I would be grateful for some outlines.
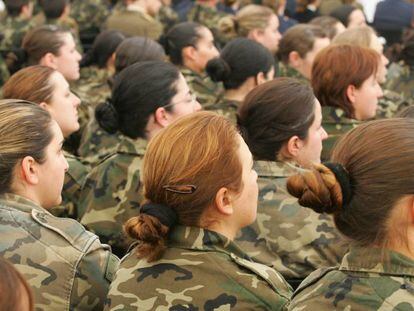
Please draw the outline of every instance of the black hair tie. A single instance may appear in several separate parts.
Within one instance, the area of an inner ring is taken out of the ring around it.
[[[337,163],[328,162],[326,163],[322,163],[331,170],[334,174],[340,185],[342,193],[343,206],[345,206],[349,204],[352,198],[352,191],[350,177],[348,173],[345,168],[341,164]]]
[[[161,223],[169,228],[170,228],[177,224],[178,220],[178,216],[176,212],[171,208],[167,206],[162,204],[150,203],[145,203],[141,208],[139,213],[144,214],[152,216],[158,219]]]

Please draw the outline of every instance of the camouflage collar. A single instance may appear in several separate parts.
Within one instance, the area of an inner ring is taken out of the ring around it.
[[[25,212],[31,213],[32,210],[37,210],[43,212],[45,212],[45,210],[34,202],[26,198],[16,194],[10,193],[6,193],[1,195],[0,196],[0,206],[5,206],[14,208],[20,211]]]
[[[184,77],[191,77],[204,79],[202,78],[206,77],[206,74],[203,75],[198,73],[195,71],[187,67],[182,66],[179,68],[181,73],[182,73]]]
[[[375,273],[398,276],[414,276],[414,260],[407,257],[399,253],[390,250],[377,248],[369,248],[351,247],[349,252],[343,257],[339,270],[362,272]]]
[[[278,71],[279,69],[279,76],[285,77],[289,77],[294,78],[305,84],[310,84],[310,81],[298,71],[290,66],[283,63],[284,62],[279,62],[278,67],[279,65]]]
[[[94,82],[96,84],[97,80],[100,83],[107,83],[108,78],[109,79],[110,75],[108,70],[104,68],[100,68],[97,66],[87,66],[80,69],[81,77],[81,82],[83,79],[83,84],[86,81]]]
[[[297,173],[297,170],[294,165],[282,162],[276,161],[255,161],[254,164],[254,168],[256,171],[258,175],[258,177],[288,177],[295,173]]]
[[[125,136],[123,136],[123,138],[119,144],[117,148],[117,153],[129,154],[134,155],[143,156],[145,153],[147,147],[148,141],[142,138],[133,139]]]
[[[343,123],[350,124],[356,124],[361,123],[360,121],[353,119],[347,118],[343,109],[335,107],[327,106],[323,106],[322,109],[323,123],[338,123],[345,124]]]
[[[203,251],[215,251],[225,253],[229,255],[233,254],[234,255],[249,260],[251,258],[246,254],[232,241],[219,233],[198,227],[182,226],[176,226],[171,233],[169,237],[169,245],[173,247]]]

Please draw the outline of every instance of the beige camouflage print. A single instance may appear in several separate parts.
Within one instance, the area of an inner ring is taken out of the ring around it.
[[[291,289],[280,274],[267,266],[251,261],[246,254],[231,241],[218,233],[195,227],[177,226],[170,234],[167,248],[160,260],[149,263],[144,259],[138,259],[134,251],[130,252],[123,260],[120,267],[110,288],[106,310],[251,310],[286,310],[291,294]]]
[[[310,81],[299,72],[293,68],[281,62],[279,62],[278,67],[278,74],[275,76],[282,77],[287,77],[294,78],[305,84],[310,84]]]
[[[207,106],[206,109],[207,110],[213,111],[229,119],[235,124],[237,124],[237,112],[239,105],[240,107],[241,102],[224,98],[225,97],[220,97],[215,104],[211,106]]]
[[[399,93],[385,89],[383,89],[383,97],[379,99],[378,104],[377,114],[376,118],[390,118],[394,117],[399,112],[412,104],[412,99],[408,100],[404,99]]]

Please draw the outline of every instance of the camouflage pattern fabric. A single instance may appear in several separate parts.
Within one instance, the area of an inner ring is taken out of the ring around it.
[[[403,64],[405,63],[401,62],[399,63],[394,63],[389,67],[388,72],[388,76],[387,81],[385,85],[385,89],[391,90],[396,93],[400,94],[403,98],[409,101],[414,99],[414,68],[409,68],[411,67]]]
[[[3,57],[0,52],[0,88],[2,87],[9,78],[10,77],[10,73],[9,72],[7,66]]]
[[[109,2],[106,0],[73,0],[71,3],[71,7],[70,16],[75,20],[76,20],[79,26],[79,32],[81,33],[93,30],[99,30],[109,14]]]
[[[297,199],[291,196],[286,189],[286,183],[288,176],[298,172],[293,166],[282,162],[260,161],[255,161],[254,168],[258,174],[259,196],[259,201],[256,220],[252,225],[244,228],[236,239],[236,243],[250,256],[259,262],[271,265],[287,279],[297,278],[303,279],[319,267],[337,265],[347,250],[347,247],[335,227],[331,216],[326,214],[319,214],[298,204]]]
[[[286,310],[292,290],[280,274],[267,266],[251,261],[246,254],[231,241],[218,233],[195,227],[177,226],[170,234],[167,248],[160,260],[149,263],[144,259],[138,259],[134,251],[130,252],[123,260],[114,280],[111,285],[105,310],[172,310]]]
[[[295,293],[289,310],[316,310],[320,311],[337,310],[414,310],[414,260],[395,252],[376,248],[369,249],[351,248],[350,252],[345,255],[339,267],[317,270],[306,279]]]
[[[196,95],[199,103],[206,109],[217,101],[223,95],[224,91],[222,83],[217,83],[213,82],[207,74],[202,75],[190,69],[185,67],[181,67],[180,70],[184,77],[192,93]]]
[[[88,123],[85,130],[82,136],[79,151],[80,156],[88,163],[92,166],[96,165],[110,155],[116,152],[118,145],[123,139],[123,135],[119,132],[114,134],[110,134],[100,127],[98,123],[93,116]]]
[[[323,146],[321,158],[323,160],[328,160],[330,156],[331,151],[336,141],[344,134],[350,130],[362,123],[360,121],[353,119],[347,118],[344,111],[342,109],[328,106],[322,106],[322,125],[328,134],[328,138],[323,141]]]
[[[100,243],[98,237],[85,230],[79,223],[71,219],[56,218],[47,211],[28,199],[12,194],[5,194],[0,196],[0,233],[2,237],[0,244],[0,254],[14,264],[15,268],[24,276],[34,292],[35,310],[101,310],[111,281],[117,269],[119,261],[117,257],[111,254],[109,246]]]
[[[163,24],[163,28],[165,33],[169,31],[174,25],[180,23],[179,17],[178,15],[170,6],[164,5],[164,7],[163,5],[158,13],[157,19]]]
[[[387,89],[383,89],[383,97],[379,99],[378,104],[377,113],[376,118],[391,118],[395,116],[398,112],[409,106],[413,104],[413,99],[406,99],[400,94],[393,91]]]
[[[210,110],[218,113],[218,114],[223,116],[229,119],[235,124],[237,124],[237,112],[239,105],[240,107],[241,102],[233,100],[227,99],[224,97],[220,97],[214,105],[206,107],[206,110]]]
[[[80,222],[100,237],[103,242],[111,245],[114,253],[120,257],[124,255],[128,248],[130,242],[124,235],[122,231],[123,224],[129,219],[139,213],[140,204],[143,199],[142,189],[140,179],[140,171],[144,154],[146,149],[147,141],[143,139],[134,140],[125,136],[123,140],[118,146],[117,153],[109,157],[92,169],[91,173],[87,177],[81,195],[81,207],[86,211]]]
[[[0,50],[3,52],[7,52],[13,49],[20,48],[21,46],[24,35],[35,26],[33,22],[29,20],[23,19],[19,17],[15,17],[7,16],[0,24],[0,32],[4,37],[0,44]]]
[[[305,84],[310,84],[310,81],[300,73],[296,70],[288,65],[285,64],[281,62],[279,62],[278,67],[278,74],[275,76],[280,77],[287,77],[294,78]]]

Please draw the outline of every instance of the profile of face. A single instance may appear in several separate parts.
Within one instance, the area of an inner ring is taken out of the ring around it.
[[[216,47],[214,43],[214,38],[212,32],[208,28],[204,27],[200,27],[197,31],[200,36],[195,45],[194,50],[193,57],[193,61],[197,71],[202,72],[204,71],[207,65],[208,61],[214,58],[219,56],[219,52]]]
[[[54,55],[54,64],[53,68],[60,72],[64,76],[66,80],[71,81],[78,80],[80,76],[79,63],[82,57],[78,51],[77,51],[75,42],[72,35],[69,33],[62,34],[63,44],[60,48],[58,55]]]
[[[254,35],[249,36],[249,38],[254,40],[266,47],[272,54],[276,53],[278,51],[279,43],[282,37],[279,31],[279,20],[276,15],[272,15],[269,20],[269,22],[266,28],[262,30],[258,30],[254,31]]]
[[[348,24],[347,28],[353,28],[357,27],[366,26],[366,19],[364,13],[359,9],[357,9],[352,11],[348,18]]]
[[[340,22],[338,21],[335,25],[336,31],[336,35],[338,35],[342,33],[346,30],[345,26]]]
[[[378,37],[374,34],[372,34],[370,48],[374,50],[381,55],[381,60],[378,69],[377,75],[378,81],[380,84],[385,83],[387,74],[387,66],[389,62],[388,58],[384,55],[383,50],[384,50],[383,45]]]
[[[383,93],[381,88],[375,75],[371,75],[368,79],[366,79],[358,89],[353,86],[348,86],[348,97],[352,104],[354,108],[355,112],[355,119],[360,120],[365,120],[373,118],[376,114],[378,103],[378,99],[382,97]]]
[[[64,140],[63,135],[58,125],[55,121],[52,121],[51,126],[51,130],[53,134],[53,139],[47,147],[45,151],[45,155],[46,161],[41,164],[37,164],[37,188],[36,193],[41,206],[46,209],[59,205],[62,199],[61,194],[63,186],[65,173],[68,169],[68,163],[63,154],[63,142]]]
[[[298,64],[297,70],[306,78],[310,80],[311,78],[311,71],[313,63],[315,58],[319,52],[330,44],[330,39],[328,38],[316,38],[314,42],[314,44],[312,50],[307,53],[304,58],[300,58]]]
[[[49,77],[49,82],[53,87],[53,93],[49,103],[41,103],[40,105],[50,113],[52,117],[58,124],[64,136],[67,137],[78,130],[80,126],[78,120],[78,114],[77,110],[81,102],[80,99],[71,92],[68,83],[60,72],[56,71]]]
[[[309,167],[313,163],[320,163],[320,159],[322,150],[322,141],[329,137],[322,125],[322,113],[321,106],[318,100],[315,98],[315,103],[314,118],[313,122],[308,130],[308,134],[305,140],[298,139],[296,143],[298,147],[296,156],[292,159],[302,167]]]

